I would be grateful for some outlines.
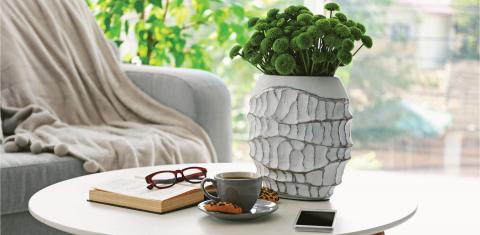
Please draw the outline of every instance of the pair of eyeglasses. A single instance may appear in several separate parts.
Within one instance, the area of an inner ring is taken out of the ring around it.
[[[168,171],[161,171],[155,172],[145,177],[146,183],[148,184],[147,189],[151,189],[155,188],[162,189],[171,187],[177,183],[184,181],[194,184],[200,183],[206,176],[207,172],[207,169],[202,167],[188,167],[180,170]],[[179,173],[182,177],[177,177]]]

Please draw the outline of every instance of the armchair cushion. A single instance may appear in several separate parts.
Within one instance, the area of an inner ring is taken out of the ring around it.
[[[40,189],[55,183],[75,177],[87,174],[82,167],[82,161],[76,158],[68,156],[63,157],[59,157],[49,153],[43,153],[36,155],[27,152],[9,153],[5,153],[2,145],[0,145],[0,150],[1,158],[0,162],[1,196],[1,215],[22,212],[28,210],[28,202],[31,196]]]

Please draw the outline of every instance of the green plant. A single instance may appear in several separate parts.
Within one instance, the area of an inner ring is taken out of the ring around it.
[[[133,57],[138,56],[142,64],[155,65],[171,65],[177,67],[189,67],[209,70],[213,61],[212,54],[226,45],[231,46],[229,39],[234,38],[236,43],[244,44],[247,40],[247,31],[242,25],[247,21],[244,8],[237,4],[227,4],[222,0],[191,0],[188,4],[181,0],[85,0],[96,14],[97,21],[108,39],[112,40],[119,46],[123,43],[129,33],[134,31],[137,47],[136,51],[130,51],[124,60],[129,63]]]
[[[453,43],[452,52],[454,59],[459,60],[465,59],[476,60],[480,60],[480,48],[479,44],[480,40],[480,28],[479,24],[480,20],[480,4],[478,0],[453,0],[451,5],[456,13],[452,17],[454,22],[455,28],[455,38],[454,36],[455,43]]]
[[[341,13],[339,5],[335,3],[328,3],[323,7],[328,11],[329,19],[322,14],[314,15],[306,6],[289,6],[282,13],[277,9],[268,10],[266,18],[252,17],[248,22],[248,26],[256,30],[243,47],[239,45],[234,46],[229,53],[231,58],[238,56],[249,62],[265,74],[280,75],[334,76],[337,67],[349,64],[354,56],[362,47],[371,48],[373,43],[371,37],[365,34],[366,30],[363,25],[347,18],[345,14]],[[354,51],[355,41],[361,42],[360,46]]]

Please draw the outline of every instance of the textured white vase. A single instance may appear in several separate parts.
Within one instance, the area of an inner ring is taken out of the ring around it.
[[[351,135],[351,122],[352,116],[348,107],[349,101],[346,91],[337,77],[282,76],[262,75],[257,82],[251,94],[250,107],[248,115],[250,155],[254,161],[258,171],[263,177],[264,184],[278,192],[281,197],[306,200],[326,200],[330,198],[336,185],[340,184],[346,163],[350,158],[350,153],[352,144]]]

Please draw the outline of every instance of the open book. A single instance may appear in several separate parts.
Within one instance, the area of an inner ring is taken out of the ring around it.
[[[171,187],[170,188],[160,189],[155,188],[151,190],[147,189],[145,180],[137,178],[120,178],[118,179],[114,179],[94,187],[89,192],[89,201],[118,206],[157,213],[163,213],[182,208],[199,203],[204,200],[204,195],[200,188],[200,184],[193,184],[185,182],[178,183]],[[206,189],[210,191],[214,189],[212,186]]]

